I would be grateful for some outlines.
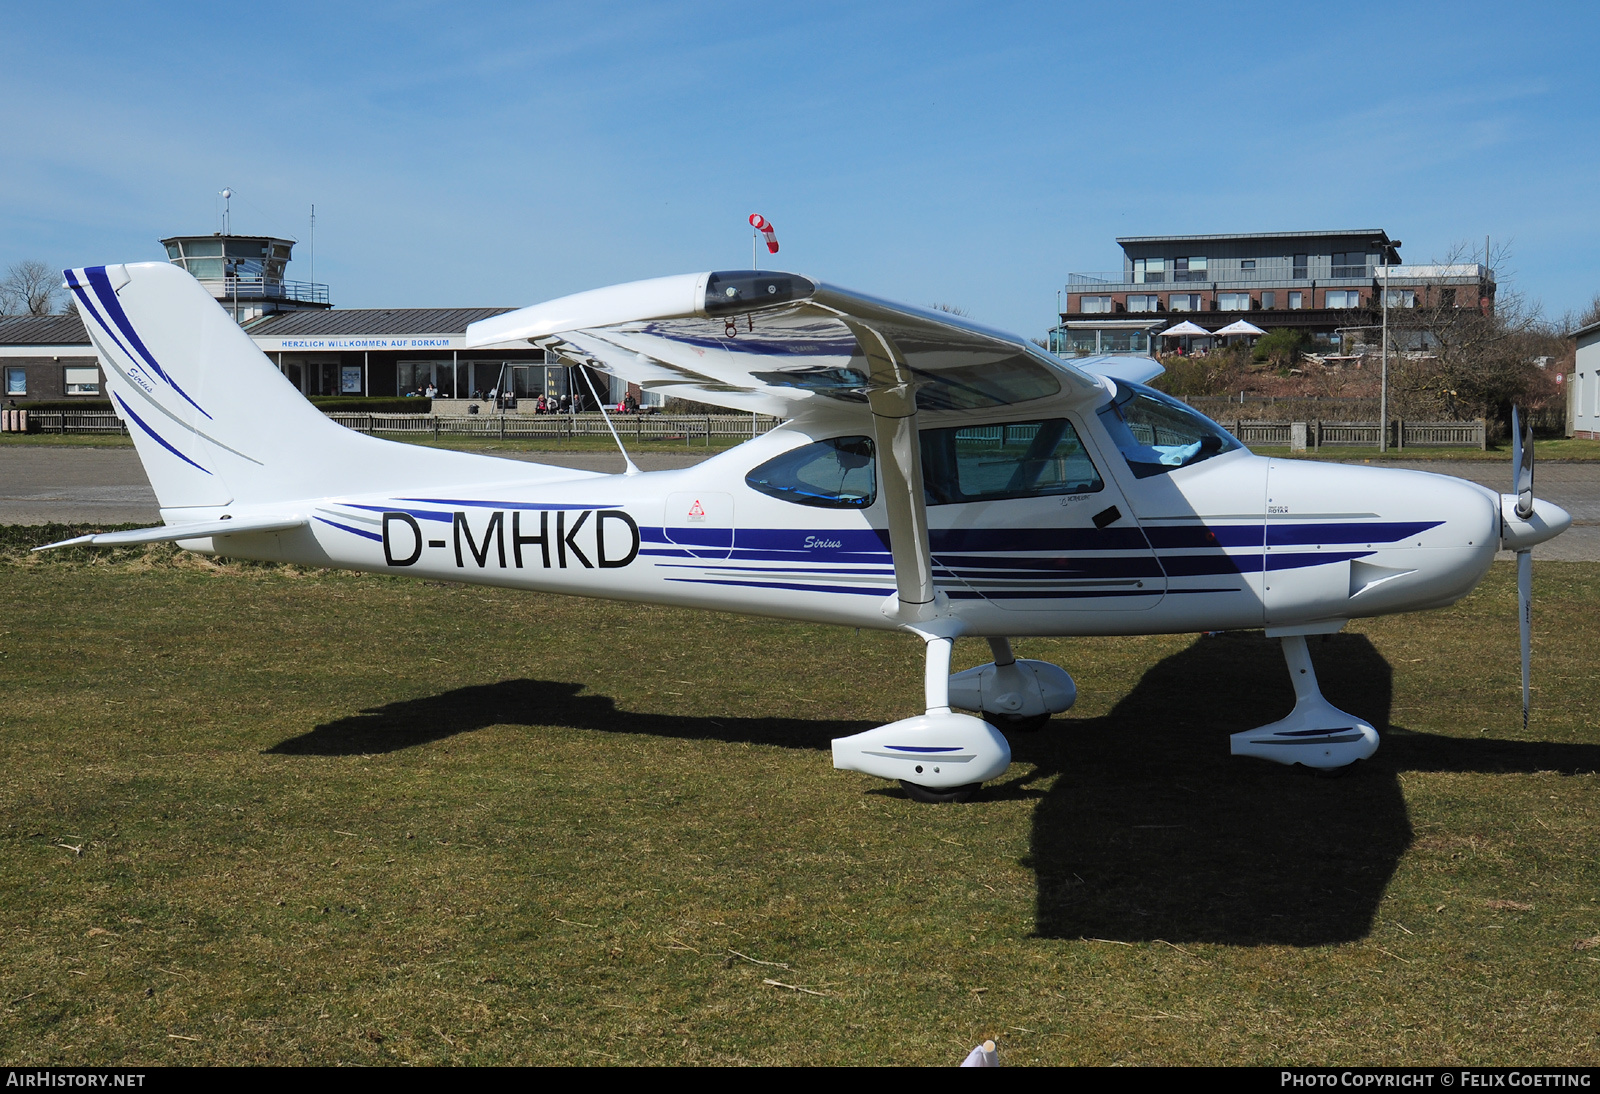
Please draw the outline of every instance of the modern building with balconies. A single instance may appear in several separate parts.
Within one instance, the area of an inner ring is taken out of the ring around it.
[[[1243,318],[1265,331],[1286,327],[1305,331],[1318,341],[1340,345],[1341,333],[1376,323],[1387,285],[1389,307],[1450,306],[1492,307],[1495,290],[1493,271],[1475,263],[1407,267],[1400,261],[1399,246],[1382,228],[1338,231],[1119,237],[1123,255],[1122,270],[1070,273],[1061,297],[1059,324],[1048,333],[1051,350],[1065,356],[1105,353],[1144,354],[1161,349],[1159,333],[1187,319],[1208,334],[1186,339],[1192,349],[1210,345],[1210,333]]]

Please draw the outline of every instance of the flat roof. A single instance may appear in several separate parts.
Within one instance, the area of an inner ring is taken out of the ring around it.
[[[288,312],[271,315],[249,325],[246,330],[253,338],[272,338],[446,335],[464,335],[469,323],[515,310],[508,307],[483,308],[349,309],[332,308],[325,310]]]
[[[1164,235],[1152,236],[1117,237],[1118,244],[1247,240],[1344,237],[1362,236],[1369,240],[1379,238],[1392,246],[1392,241],[1384,229],[1375,228],[1338,230],[1205,234]]]

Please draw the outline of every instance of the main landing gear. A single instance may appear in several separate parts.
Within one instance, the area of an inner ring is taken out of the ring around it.
[[[1322,696],[1303,634],[1281,636],[1282,647],[1297,698],[1293,711],[1284,719],[1256,729],[1233,734],[1230,738],[1231,754],[1253,756],[1288,765],[1299,764],[1321,772],[1331,772],[1372,756],[1380,740],[1374,726],[1333,706]]]
[[[833,742],[834,767],[900,781],[913,800],[934,803],[967,801],[983,782],[1002,775],[1011,762],[1010,746],[994,723],[1011,723],[1015,728],[1038,729],[1051,714],[1067,710],[1075,699],[1075,686],[1064,670],[1043,662],[1015,659],[1007,639],[989,639],[995,662],[951,676],[949,671],[954,635],[917,629],[927,644],[925,679],[926,713]],[[984,718],[953,712],[951,703],[984,713]]]

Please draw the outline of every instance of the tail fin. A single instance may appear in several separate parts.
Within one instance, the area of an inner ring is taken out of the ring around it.
[[[339,427],[306,401],[215,300],[185,270],[165,262],[65,270],[66,281],[101,360],[113,406],[126,423],[163,510],[251,505],[464,481],[539,481],[583,476],[567,470],[376,440]]]

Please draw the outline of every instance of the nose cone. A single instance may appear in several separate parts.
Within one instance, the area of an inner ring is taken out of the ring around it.
[[[1571,515],[1561,507],[1543,499],[1535,499],[1533,513],[1525,520],[1517,515],[1516,509],[1518,498],[1516,494],[1502,494],[1500,498],[1501,524],[1501,544],[1503,549],[1515,551],[1525,550],[1555,537],[1568,529],[1573,521]]]

